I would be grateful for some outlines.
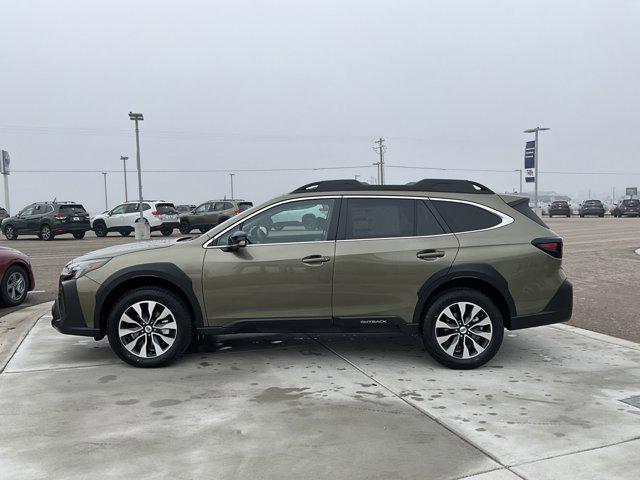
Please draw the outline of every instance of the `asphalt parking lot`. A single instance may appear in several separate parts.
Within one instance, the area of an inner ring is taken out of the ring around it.
[[[569,324],[640,343],[640,323],[637,319],[638,306],[638,270],[640,266],[640,256],[634,252],[640,247],[640,218],[580,218],[544,218],[555,232],[564,237],[565,243],[564,265],[568,275],[574,285],[574,316]],[[133,237],[122,237],[116,233],[104,238],[96,238],[90,231],[83,240],[76,240],[69,235],[57,237],[53,242],[43,242],[34,237],[22,237],[15,241],[0,240],[0,245],[12,247],[22,251],[31,257],[36,277],[38,293],[29,294],[27,306],[55,299],[59,274],[63,266],[71,259],[89,251],[122,243],[134,241]],[[11,309],[2,309],[0,316],[9,313]],[[165,238],[158,233],[154,233],[153,238]]]

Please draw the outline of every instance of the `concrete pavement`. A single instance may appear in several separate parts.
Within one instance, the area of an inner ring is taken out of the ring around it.
[[[640,345],[571,327],[555,326],[509,333],[498,356],[484,368],[472,371],[449,371],[432,362],[415,338],[392,335],[352,336],[251,336],[217,337],[169,368],[144,370],[126,366],[112,354],[106,342],[60,335],[51,328],[46,316],[35,325],[0,376],[0,470],[5,478],[219,478],[475,479],[479,480],[599,478],[636,479],[640,472],[640,409],[619,401],[640,394]]]

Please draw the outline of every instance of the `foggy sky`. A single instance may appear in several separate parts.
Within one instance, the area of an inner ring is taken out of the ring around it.
[[[10,177],[12,214],[32,201],[58,199],[80,201],[93,213],[104,209],[103,177],[100,173],[21,173],[16,170],[118,170],[108,175],[109,206],[125,200],[120,155],[129,155],[129,196],[136,195],[135,144],[129,110],[144,112],[141,139],[143,169],[220,169],[235,172],[236,196],[259,202],[319,178],[359,178],[369,181],[376,173],[372,140],[380,135],[388,139],[386,183],[402,183],[428,177],[473,178],[500,192],[518,189],[518,173],[452,172],[405,169],[398,166],[515,170],[522,167],[524,142],[531,137],[521,132],[538,124],[552,128],[541,137],[540,169],[557,171],[636,172],[627,176],[541,174],[540,189],[565,192],[581,200],[589,194],[602,198],[640,183],[637,139],[640,128],[640,2],[636,1],[307,1],[36,1],[0,2],[0,148],[10,151],[14,172]],[[229,194],[229,175],[222,173],[144,173],[144,198],[161,198],[179,203],[195,203]],[[236,171],[254,168],[318,167],[363,166],[340,171],[253,173]]]

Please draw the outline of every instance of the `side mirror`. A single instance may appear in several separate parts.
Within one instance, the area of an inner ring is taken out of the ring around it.
[[[223,248],[223,251],[230,251],[234,252],[242,248],[246,247],[248,243],[247,234],[243,231],[239,230],[230,235],[228,241],[228,246]]]

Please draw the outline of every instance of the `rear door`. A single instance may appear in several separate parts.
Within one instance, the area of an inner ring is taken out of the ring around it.
[[[436,218],[427,199],[404,197],[369,197],[344,197],[340,218],[340,224],[336,246],[333,293],[333,313],[336,323],[342,327],[383,326],[401,321],[409,323],[413,321],[413,314],[418,301],[418,292],[427,279],[437,272],[450,268],[459,248],[458,240]]]
[[[37,204],[34,208],[31,215],[27,219],[26,230],[31,233],[38,233],[40,229],[41,221],[45,214],[46,214],[54,210],[51,205],[41,204]]]

